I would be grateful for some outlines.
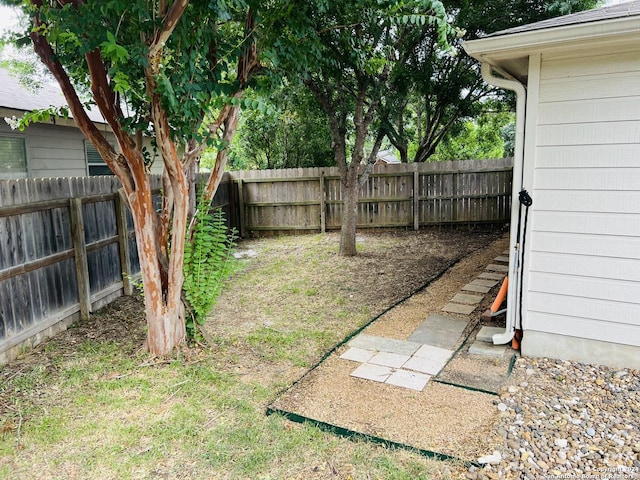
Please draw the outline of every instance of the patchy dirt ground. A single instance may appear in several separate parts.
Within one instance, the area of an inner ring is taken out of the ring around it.
[[[192,363],[199,362],[213,370],[240,380],[244,384],[264,388],[255,399],[245,400],[262,410],[345,337],[402,300],[445,271],[441,280],[449,283],[439,290],[426,289],[423,297],[414,296],[405,301],[405,311],[393,309],[369,327],[371,334],[404,337],[425,317],[428,309],[435,306],[467,281],[469,273],[486,265],[486,258],[473,256],[455,266],[456,262],[504,237],[504,232],[478,229],[435,229],[418,232],[407,231],[358,234],[358,257],[342,258],[337,255],[338,233],[244,241],[239,244],[239,251],[256,253],[246,258],[243,267],[230,279],[204,330],[209,345],[204,348],[184,348],[176,355]],[[66,375],[60,365],[73,358],[80,344],[84,349],[92,344],[111,345],[125,357],[131,357],[135,372],[148,365],[140,362],[145,336],[143,305],[139,298],[122,298],[95,314],[86,322],[81,322],[0,369],[0,418],[9,419],[0,428],[15,433],[15,405],[42,404],[53,401],[49,386],[56,383],[55,377]],[[35,369],[47,372],[27,389],[19,388],[15,380]],[[447,386],[440,386],[439,393],[443,405],[452,400]],[[176,454],[185,456],[183,463],[193,462],[193,452]],[[340,457],[335,462],[342,462],[344,468],[354,460]],[[305,471],[298,465],[284,465],[291,471]],[[464,442],[475,442],[471,438],[479,432],[469,432]],[[435,425],[443,419],[436,415],[428,421]],[[363,392],[370,400],[375,398],[375,392]],[[271,471],[272,478],[280,478],[277,471]],[[179,456],[175,458],[176,466],[182,462]],[[115,372],[123,377],[131,373]],[[450,478],[446,474],[435,478]]]

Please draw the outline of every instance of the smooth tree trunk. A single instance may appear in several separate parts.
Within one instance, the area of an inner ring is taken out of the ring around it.
[[[147,326],[147,348],[149,352],[158,355],[166,355],[176,346],[182,343],[186,337],[185,320],[185,313],[182,301],[170,292],[163,291],[162,269],[159,264],[158,247],[158,238],[156,234],[154,223],[154,214],[149,212],[149,206],[153,204],[140,198],[142,195],[134,193],[130,198],[131,211],[136,231],[137,248],[140,262]],[[177,272],[168,271],[166,276],[174,278]],[[177,263],[174,258],[173,265]],[[174,284],[173,289],[178,286]]]
[[[359,190],[358,177],[351,172],[352,168],[348,170],[346,178],[342,180],[341,185],[343,204],[343,209],[341,233],[339,249],[339,255],[344,256],[354,256],[357,254],[356,245],[356,233],[358,213],[358,204]]]

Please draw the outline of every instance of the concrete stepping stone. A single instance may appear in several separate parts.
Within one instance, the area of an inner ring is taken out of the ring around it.
[[[502,358],[507,348],[506,346],[502,345],[495,345],[480,341],[475,341],[469,348],[468,352],[469,354],[495,358]]]
[[[502,255],[495,258],[494,261],[499,262],[505,263],[509,263],[509,257],[504,255]]]
[[[508,271],[508,265],[490,264],[485,267],[485,269],[489,271],[502,272],[507,273]]]
[[[405,355],[411,355],[422,345],[419,343],[389,338],[373,336],[364,334],[358,335],[347,343],[350,347],[379,352],[381,351]]]
[[[491,288],[485,286],[477,285],[470,283],[462,287],[463,291],[479,293],[483,293],[484,294],[488,293],[491,289]]]
[[[503,333],[505,329],[498,327],[482,326],[476,335],[476,341],[486,342],[493,345],[493,338],[492,340],[494,334],[499,334]]]
[[[388,377],[385,383],[418,391],[422,391],[432,376],[426,374],[402,369],[394,372]]]
[[[503,273],[489,272],[484,272],[477,277],[481,279],[498,280],[503,280],[505,276]]]
[[[482,301],[484,297],[480,295],[476,295],[460,293],[457,293],[451,300],[451,302],[458,303],[473,305],[477,305]]]
[[[377,352],[369,350],[359,348],[355,348],[351,347],[338,358],[364,363],[369,361]]]
[[[485,286],[491,288],[498,284],[499,282],[495,279],[480,278],[476,278],[471,282],[472,284]]]
[[[371,364],[367,363],[363,363],[350,374],[350,376],[374,381],[384,383],[387,379],[395,370],[389,367]]]
[[[468,319],[464,319],[435,314],[430,314],[425,321],[422,322],[408,339],[409,341],[449,349],[453,348],[457,343],[468,323]]]
[[[395,368],[399,368],[410,359],[411,355],[403,355],[394,353],[386,352],[377,352],[373,357],[368,360],[368,363]]]
[[[454,352],[448,349],[445,349],[428,345],[423,345],[403,366],[402,368],[416,371],[432,375],[436,375],[446,364]]]
[[[441,310],[451,313],[455,313],[464,315],[468,315],[472,313],[476,309],[476,305],[466,305],[455,303],[449,303]]]

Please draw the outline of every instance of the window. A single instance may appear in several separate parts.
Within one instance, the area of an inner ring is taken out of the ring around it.
[[[97,150],[89,141],[85,141],[85,155],[87,163],[89,176],[106,175],[113,175],[112,171],[110,170]]]
[[[28,176],[26,150],[25,143],[25,139],[22,137],[0,136],[0,179],[5,179],[24,178]]]

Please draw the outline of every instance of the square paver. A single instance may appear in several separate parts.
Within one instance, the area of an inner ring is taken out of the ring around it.
[[[385,383],[418,391],[422,391],[432,376],[422,373],[409,371],[401,369],[394,372],[388,377]]]
[[[445,349],[428,345],[423,345],[403,366],[403,368],[433,375],[437,374],[446,364],[449,359],[453,354],[452,350]]]
[[[475,305],[481,302],[484,297],[480,295],[476,295],[460,293],[457,293],[451,300],[452,302],[457,303]]]
[[[409,341],[446,348],[452,348],[455,346],[468,323],[468,319],[464,319],[436,314],[431,313],[424,322],[423,321],[409,338]]]
[[[470,283],[478,285],[480,285],[492,288],[493,287],[499,283],[497,279],[477,278],[470,282]],[[504,278],[504,276],[501,277]]]
[[[483,272],[477,277],[481,279],[497,280],[499,281],[504,279],[505,275],[503,273],[489,272]]]
[[[363,363],[350,374],[353,377],[365,379],[383,383],[394,372],[393,368],[377,365],[367,363]]]
[[[367,335],[363,334],[359,334],[348,343],[349,346],[368,350],[381,351],[406,355],[411,355],[419,348],[421,344],[407,341],[389,338]]]
[[[503,357],[507,347],[503,345],[495,345],[480,341],[475,341],[469,348],[468,353],[474,355],[478,355],[488,357],[499,358]]]
[[[508,267],[507,265],[495,264],[490,264],[486,266],[486,270],[491,271],[508,273]]]
[[[488,293],[491,289],[491,288],[484,286],[470,283],[462,287],[463,292],[464,291],[480,293]]]
[[[395,368],[400,368],[404,363],[410,359],[410,355],[403,355],[394,353],[386,352],[377,352],[373,357],[368,360],[368,363],[390,367]]]
[[[505,255],[502,255],[495,258],[494,261],[499,262],[505,263],[509,263],[509,257]]]
[[[447,312],[460,314],[467,315],[471,314],[475,310],[476,306],[474,305],[466,305],[455,303],[448,303],[442,310]]]
[[[439,358],[446,359],[450,358],[453,354],[453,350],[438,347],[429,345],[423,345],[415,352],[414,357],[429,358]]]
[[[358,362],[365,363],[370,359],[377,353],[374,351],[352,347],[341,355],[339,358]]]
[[[482,326],[476,335],[476,341],[487,342],[485,343],[493,344],[493,340],[492,338],[494,334],[500,334],[504,332],[505,328],[485,326]]]
[[[447,359],[436,359],[417,357],[413,356],[403,367],[404,369],[415,370],[415,371],[431,375],[436,375],[443,369],[447,362]]]

